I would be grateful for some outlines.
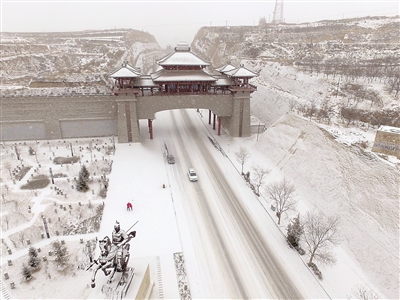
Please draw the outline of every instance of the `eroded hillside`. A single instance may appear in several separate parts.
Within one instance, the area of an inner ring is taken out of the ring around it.
[[[228,60],[255,59],[261,59],[291,65],[313,65],[351,63],[374,65],[379,64],[398,65],[400,61],[399,52],[400,35],[399,30],[400,22],[398,17],[368,18],[328,21],[323,21],[312,23],[271,25],[273,24],[260,24],[256,26],[218,27],[204,27],[199,30],[192,44],[193,51],[211,59],[212,63],[216,65],[223,64]]]
[[[369,17],[365,18],[332,21],[325,21],[303,24],[282,24],[278,25],[264,24],[244,27],[204,27],[200,29],[191,45],[194,52],[211,61],[212,66],[218,67],[228,63],[235,65],[242,64],[260,75],[251,82],[258,86],[258,91],[253,94],[252,112],[268,126],[284,114],[294,110],[311,119],[326,123],[338,121],[346,125],[367,126],[377,126],[384,125],[400,127],[399,95],[400,91],[400,37],[398,28],[400,24],[398,17]]]
[[[154,60],[163,56],[162,50],[153,36],[145,32],[129,29],[116,29],[112,30],[72,32],[48,33],[2,33],[1,64],[1,88],[2,95],[34,95],[45,94],[52,95],[78,93],[107,93],[109,81],[107,75],[125,61],[140,68],[145,75],[154,68]]]

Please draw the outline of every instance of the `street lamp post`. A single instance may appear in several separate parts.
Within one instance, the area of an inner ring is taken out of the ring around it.
[[[44,222],[44,227],[46,232],[47,238],[50,238],[50,236],[47,224],[46,218],[43,216],[42,215],[43,224]]]
[[[70,143],[71,156],[73,157],[74,154],[73,153],[72,143],[70,141],[69,145]]]
[[[50,166],[49,170],[52,183],[53,185],[54,183],[54,179],[51,167]]]

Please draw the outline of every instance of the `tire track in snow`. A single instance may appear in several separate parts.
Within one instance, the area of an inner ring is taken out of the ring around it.
[[[235,228],[239,228],[241,236],[250,256],[255,258],[259,266],[259,277],[254,279],[266,285],[268,284],[268,291],[275,294],[274,297],[288,299],[298,299],[302,298],[296,287],[292,285],[290,280],[285,271],[280,265],[271,250],[265,242],[261,233],[253,223],[249,215],[241,203],[241,201],[233,191],[214,159],[202,141],[201,133],[193,126],[187,111],[182,111],[182,113],[185,123],[189,125],[191,134],[197,134],[193,139],[209,167],[209,176],[212,176],[211,181],[218,185],[218,188],[225,196],[219,200],[225,201],[222,205],[229,210],[232,217],[230,220]],[[242,282],[246,282],[242,275],[234,265],[234,261],[228,248],[218,227],[215,219],[213,211],[205,200],[204,205],[215,232],[217,233],[219,246],[222,246],[228,259],[236,280],[244,294],[249,294],[252,292],[246,292],[246,288]],[[247,296],[242,299],[248,299]]]
[[[206,196],[199,185],[194,186],[197,195],[197,199],[200,199],[197,204],[202,215],[202,220],[207,220],[207,224],[210,229],[207,233],[207,235],[217,252],[216,255],[218,256],[219,262],[222,262],[224,275],[229,276],[229,279],[225,278],[231,285],[231,289],[236,289],[235,299],[250,299],[245,288],[240,280],[239,271],[235,266],[234,262],[234,258],[232,258],[230,252],[227,251],[227,246],[224,241],[223,236],[218,226],[211,208],[206,200]],[[177,138],[182,146],[185,144],[183,140],[184,136],[178,133]],[[188,116],[186,111],[182,111],[185,122],[191,125],[191,121],[187,121]],[[186,150],[183,158],[189,163],[191,161]],[[179,127],[176,123],[176,120],[172,116],[172,122],[174,127],[179,131]],[[193,126],[190,126],[190,132],[198,134],[196,130]],[[197,144],[199,139],[195,139]]]

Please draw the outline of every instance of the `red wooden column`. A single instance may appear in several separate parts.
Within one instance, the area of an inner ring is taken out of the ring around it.
[[[221,117],[218,117],[218,136],[222,135],[221,134],[221,124],[222,120],[221,122]]]
[[[215,127],[216,121],[216,114],[213,114],[213,130],[215,130],[215,129],[216,125]]]
[[[209,119],[208,124],[211,124],[211,110],[209,110]]]
[[[150,139],[153,139],[153,132],[152,123],[152,119],[148,119],[149,131],[150,135]]]

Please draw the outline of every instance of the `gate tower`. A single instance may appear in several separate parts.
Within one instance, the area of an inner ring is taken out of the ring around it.
[[[117,96],[118,110],[118,132],[119,142],[138,142],[140,137],[138,119],[148,119],[150,138],[153,139],[153,122],[155,113],[162,110],[192,108],[204,108],[209,109],[209,124],[213,123],[213,129],[217,129],[220,135],[222,127],[230,135],[236,137],[250,136],[250,94],[258,89],[253,85],[249,84],[249,80],[258,75],[243,66],[235,67],[229,64],[216,69],[217,75],[212,75],[204,69],[211,65],[192,52],[186,43],[179,43],[172,53],[157,61],[159,68],[149,75],[141,75],[139,70],[126,63],[120,68],[109,75],[114,81],[113,93]]]

